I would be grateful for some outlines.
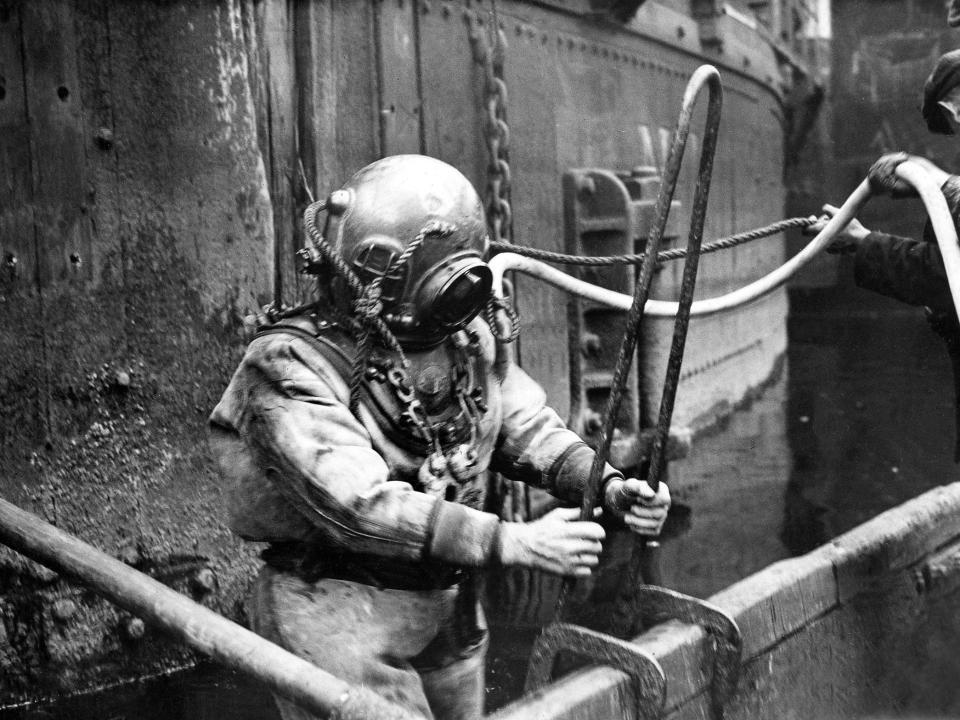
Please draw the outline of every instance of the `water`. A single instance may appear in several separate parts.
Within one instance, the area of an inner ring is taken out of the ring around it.
[[[780,374],[745,407],[733,414],[722,426],[696,440],[691,457],[673,464],[669,475],[676,505],[662,555],[665,585],[703,598],[777,560],[804,552],[903,501],[958,476],[952,457],[954,432],[952,375],[942,343],[927,327],[920,311],[856,290],[833,290],[796,294],[792,297],[789,350]],[[154,681],[46,706],[0,712],[4,720],[270,720],[278,717],[267,693],[257,685],[217,668],[204,667]],[[491,652],[488,662],[488,710],[502,705],[520,693],[530,645],[543,623],[549,622],[559,585],[554,578],[516,571],[488,581],[488,614],[491,625]],[[618,534],[609,541],[602,569],[591,583],[579,583],[568,605],[572,618],[594,626],[609,614],[621,587],[632,548],[631,538]]]

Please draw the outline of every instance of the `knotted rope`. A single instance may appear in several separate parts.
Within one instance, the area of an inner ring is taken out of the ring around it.
[[[304,213],[304,228],[311,241],[324,260],[329,262],[335,273],[344,279],[353,295],[351,306],[353,318],[336,309],[337,321],[357,339],[357,351],[353,364],[349,385],[351,411],[356,413],[359,406],[359,391],[369,361],[369,357],[375,340],[397,354],[404,369],[410,364],[398,340],[383,318],[382,285],[386,277],[398,274],[430,235],[446,237],[453,233],[457,227],[449,223],[433,220],[424,225],[416,236],[382,274],[365,285],[343,258],[331,248],[317,226],[317,215],[326,208],[326,201],[319,201],[308,206]]]

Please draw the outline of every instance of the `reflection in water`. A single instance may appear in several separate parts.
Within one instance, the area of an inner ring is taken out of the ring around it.
[[[676,503],[662,554],[663,576],[668,586],[703,598],[775,561],[807,551],[888,508],[957,476],[951,457],[953,440],[952,383],[945,351],[918,311],[863,292],[820,291],[792,298],[789,352],[781,371],[759,395],[719,427],[695,440],[691,456],[670,466],[670,481]],[[208,667],[136,687],[39,708],[1,713],[3,720],[134,718],[149,720],[274,720],[278,717],[266,691],[234,675]],[[525,572],[496,573],[486,581],[487,612],[492,634],[488,671],[488,710],[503,705],[521,692],[530,646],[542,625],[550,621],[560,584],[556,578]],[[631,581],[626,572],[635,542],[625,533],[614,533],[607,544],[601,569],[591,581],[578,583],[567,604],[567,619],[600,629],[608,627]]]

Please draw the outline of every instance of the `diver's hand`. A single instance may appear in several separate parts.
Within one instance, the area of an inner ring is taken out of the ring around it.
[[[562,575],[581,577],[590,575],[593,569],[598,563],[605,531],[598,523],[590,521],[579,521],[579,508],[558,508],[548,513],[538,520],[527,523],[503,522],[501,526],[499,557],[502,564],[523,566]]]
[[[647,536],[657,536],[661,531],[667,516],[671,501],[669,489],[665,483],[660,483],[656,493],[647,482],[632,478],[627,479],[613,478],[607,484],[604,491],[604,507],[621,518],[632,532]]]
[[[850,254],[855,252],[860,242],[869,235],[871,231],[854,218],[842,229],[835,236],[831,243],[825,248],[827,252],[834,254]],[[804,228],[803,234],[812,236],[821,232],[831,218],[835,216],[840,208],[827,204],[823,206],[823,214],[814,224]]]

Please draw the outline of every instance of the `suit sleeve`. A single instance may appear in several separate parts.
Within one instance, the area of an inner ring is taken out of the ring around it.
[[[548,406],[545,391],[517,365],[510,363],[501,381],[501,390],[503,401],[503,420],[491,467],[509,477],[546,490],[560,499],[575,504],[580,502],[594,457],[594,451],[575,433],[567,428],[556,412]],[[608,464],[604,470],[603,481],[623,475]]]

